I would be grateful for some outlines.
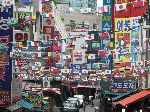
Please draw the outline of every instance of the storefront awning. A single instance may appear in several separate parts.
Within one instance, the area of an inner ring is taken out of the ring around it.
[[[148,96],[150,96],[150,90],[142,90],[141,92],[137,93],[126,98],[120,101],[118,101],[119,104],[123,106],[126,106],[131,104],[144,98]]]
[[[120,95],[120,93],[114,92],[106,92],[103,94],[108,95]]]
[[[31,109],[35,106],[34,105],[30,103],[23,100],[18,102],[17,101],[17,105],[18,105],[25,108],[30,109]]]
[[[120,94],[120,95],[113,98],[112,97],[112,101],[114,101],[119,100],[119,99],[124,97],[132,93],[133,92],[135,91],[128,91],[128,92]]]
[[[22,107],[16,104],[13,104],[8,107],[5,108],[8,110],[13,111],[17,110],[21,108]]]

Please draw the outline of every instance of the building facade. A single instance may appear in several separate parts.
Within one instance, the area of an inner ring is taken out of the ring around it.
[[[79,12],[80,12],[81,9],[84,9],[91,8],[91,12],[94,12],[96,10],[96,6],[97,2],[96,0],[95,1],[91,0],[61,0],[61,2],[69,2],[70,3],[70,7],[74,10],[72,11]]]

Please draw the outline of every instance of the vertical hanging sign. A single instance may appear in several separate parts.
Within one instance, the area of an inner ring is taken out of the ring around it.
[[[12,73],[12,61],[10,59],[10,53],[12,49],[12,47],[10,43],[11,42],[13,41],[13,28],[9,28],[7,24],[7,20],[13,17],[13,6],[10,6],[6,8],[1,5],[0,6],[0,43],[1,45],[5,45],[8,46],[4,48],[0,48],[0,69],[1,67],[0,72],[0,101],[1,101],[5,104],[10,104],[11,102],[11,89]]]

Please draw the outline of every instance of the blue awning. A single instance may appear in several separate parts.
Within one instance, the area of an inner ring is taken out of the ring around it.
[[[30,103],[23,100],[16,103],[18,104],[18,105],[25,108],[30,109],[31,109],[35,106],[34,105]]]

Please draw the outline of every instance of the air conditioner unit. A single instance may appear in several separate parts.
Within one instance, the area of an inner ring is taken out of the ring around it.
[[[44,80],[43,83],[43,87],[46,87],[44,88],[49,87],[50,87],[50,81],[48,80]]]
[[[14,41],[18,42],[23,41],[28,41],[29,37],[29,32],[17,30],[15,30],[14,33]]]

